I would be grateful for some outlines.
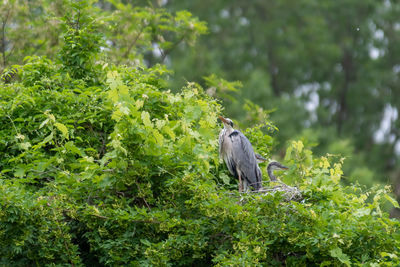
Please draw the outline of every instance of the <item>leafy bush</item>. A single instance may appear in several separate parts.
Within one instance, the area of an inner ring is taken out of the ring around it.
[[[135,68],[96,63],[87,56],[83,65],[79,61],[70,63],[85,66],[79,75],[70,75],[65,68],[74,68],[62,61],[57,64],[46,58],[32,57],[26,59],[26,64],[18,68],[19,80],[0,86],[0,191],[0,242],[1,264],[17,266],[38,265],[108,265],[203,266],[322,265],[399,265],[400,224],[380,208],[385,201],[399,206],[388,194],[389,188],[378,188],[366,192],[356,185],[341,186],[341,160],[329,155],[321,158],[313,158],[312,153],[299,141],[292,142],[287,149],[285,163],[292,168],[282,179],[301,188],[304,199],[300,202],[286,202],[281,194],[249,194],[241,195],[236,192],[236,181],[227,179],[228,173],[218,157],[218,133],[221,127],[215,118],[223,111],[219,102],[208,96],[199,85],[190,82],[178,93],[172,93],[166,86],[169,73],[163,65],[157,65],[151,68]],[[269,156],[273,150],[274,138],[263,133],[261,125],[245,131],[258,150]],[[87,79],[96,68],[96,80]],[[66,55],[71,52],[68,44],[62,51]],[[87,41],[98,42],[96,37]]]

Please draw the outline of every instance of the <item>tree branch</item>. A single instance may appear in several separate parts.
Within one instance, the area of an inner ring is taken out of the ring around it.
[[[131,43],[128,48],[123,55],[118,61],[117,64],[121,64],[119,63],[123,60],[122,59],[128,58],[126,57],[130,54],[130,50],[131,51],[133,47],[136,43],[143,32],[145,27],[143,26],[142,26],[139,31],[135,38],[134,39]]]
[[[164,53],[160,48],[160,51],[162,55],[161,59],[161,63],[163,63],[168,54],[172,51],[184,40],[188,33],[187,30],[181,37],[181,38],[172,45],[171,48],[167,49]]]

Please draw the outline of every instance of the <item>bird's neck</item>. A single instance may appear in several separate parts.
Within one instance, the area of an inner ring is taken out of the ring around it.
[[[273,170],[271,165],[268,165],[267,170],[269,176],[272,181],[275,181],[277,179],[275,175],[273,174]]]
[[[230,134],[235,130],[231,127],[224,127],[225,131],[225,133],[229,135]]]

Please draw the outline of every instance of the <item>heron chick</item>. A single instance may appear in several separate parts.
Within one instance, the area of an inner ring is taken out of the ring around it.
[[[271,181],[277,181],[277,179],[273,172],[275,170],[286,170],[289,168],[276,161],[272,161],[274,162],[270,162],[267,167],[268,176],[269,176]],[[266,161],[268,160],[259,154],[255,153],[255,158],[256,156],[257,163],[261,163]]]
[[[289,168],[283,165],[278,162],[274,161],[275,162],[270,162],[267,167],[267,171],[271,181],[277,181],[277,179],[275,175],[273,173],[274,170],[286,170]]]
[[[258,191],[262,186],[262,176],[261,171],[258,166],[255,154],[251,144],[244,134],[239,131],[234,129],[232,120],[219,116],[219,118],[222,122],[224,126],[219,135],[219,152],[220,156],[224,161],[231,174],[239,180],[239,192],[243,192],[243,185],[247,190],[248,184]]]

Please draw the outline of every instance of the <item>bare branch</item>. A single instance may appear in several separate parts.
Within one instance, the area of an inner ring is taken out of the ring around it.
[[[137,35],[136,35],[134,39],[131,43],[128,48],[123,55],[118,61],[117,64],[120,64],[121,60],[127,58],[131,51],[134,46],[140,37],[143,32],[145,27],[143,26],[142,26],[139,31]]]
[[[161,59],[161,63],[163,63],[168,54],[172,52],[186,37],[188,33],[187,30],[181,37],[181,38],[174,43],[170,48],[165,51],[165,52],[160,50],[162,55]]]

